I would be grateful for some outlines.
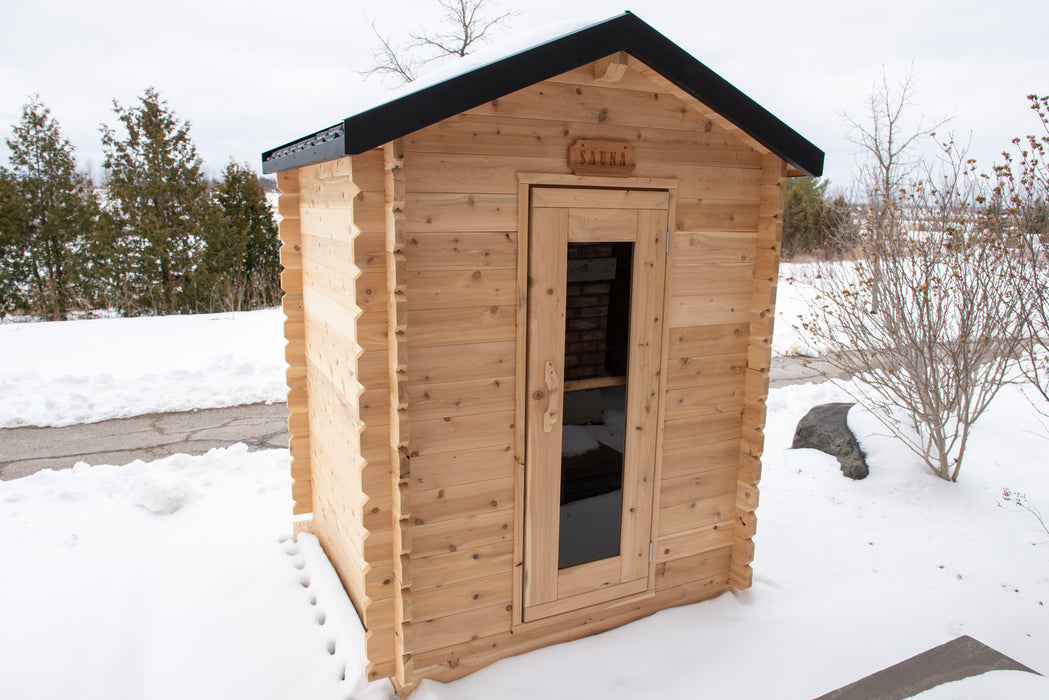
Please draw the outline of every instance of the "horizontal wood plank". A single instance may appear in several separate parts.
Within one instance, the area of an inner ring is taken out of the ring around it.
[[[662,562],[656,565],[655,584],[657,590],[709,579],[716,579],[720,582],[727,583],[732,564],[731,559],[732,547],[727,547],[720,549]]]
[[[412,615],[415,620],[434,620],[451,615],[456,615],[499,604],[504,608],[510,604],[512,599],[512,571],[506,571],[478,579],[473,579],[426,589],[417,589],[413,586],[411,593],[412,601]]]
[[[710,355],[741,355],[748,351],[749,337],[749,323],[732,323],[703,326],[672,327],[669,336],[669,358],[674,359],[688,357],[700,357]]]
[[[516,252],[517,244],[515,232],[459,232],[453,233],[429,232],[410,236],[407,241],[406,252],[409,271],[432,270],[472,270],[479,267],[516,270]]]
[[[515,398],[514,390],[515,380],[514,376],[441,383],[408,384],[408,393],[412,420],[421,420],[513,410]]]
[[[407,217],[407,231],[411,235],[433,232],[457,233],[462,232],[509,232],[517,230],[517,194],[469,194],[415,193],[411,192],[406,195],[405,210]]]
[[[742,429],[742,417],[738,414],[723,414],[715,416],[707,416],[666,421],[664,425],[663,446],[665,450],[671,450],[688,447],[694,445],[712,443],[741,437]]]
[[[691,445],[684,448],[664,451],[662,455],[662,479],[666,480],[708,471],[731,468],[738,464],[740,459],[741,441],[739,436],[726,440]]]
[[[511,477],[514,470],[514,456],[510,444],[500,444],[479,449],[458,451],[451,453],[440,453],[433,455],[416,455],[411,458],[411,477],[413,488],[423,490],[444,488],[458,485]]]
[[[488,545],[512,542],[514,509],[510,508],[452,520],[445,520],[413,527],[411,531],[413,558],[430,556],[470,550]]]
[[[560,83],[566,83],[572,85],[592,86],[599,85],[625,90],[631,90],[639,92],[668,92],[661,87],[657,85],[642,75],[636,70],[628,68],[622,75],[612,82],[604,81],[595,76],[595,66],[607,66],[610,61],[606,58],[603,63],[599,61],[585,65],[550,78],[547,82]]]
[[[409,358],[414,348],[487,343],[495,343],[501,341],[513,341],[516,336],[516,306],[492,306],[443,309],[409,310],[408,321],[411,331],[408,335]],[[486,360],[492,362],[502,360],[502,355]],[[460,353],[460,363],[464,356]],[[362,346],[369,347],[362,341]]]
[[[516,271],[511,269],[480,269],[469,270],[409,271],[405,282],[409,290],[408,301],[409,310],[476,307],[479,302],[491,305],[504,306],[516,303]]]
[[[735,377],[735,381],[729,384],[709,385],[668,391],[666,397],[665,420],[719,415],[731,413],[740,414],[744,407],[744,383],[742,377]]]
[[[583,208],[603,210],[616,209],[627,209],[634,210],[645,209],[666,210],[669,203],[669,193],[663,190],[621,189],[585,189],[536,186],[531,190],[531,204],[533,208],[553,207],[579,210]]]
[[[449,452],[456,452],[512,444],[515,415],[513,411],[503,411],[487,414],[459,416],[417,421],[413,420],[411,424],[412,437],[411,454],[413,458],[417,455],[424,456]]]
[[[515,368],[515,341],[485,342],[427,347],[409,347],[407,354],[408,383],[413,386],[425,384],[496,378],[513,375]],[[470,357],[470,362],[463,362],[463,357]]]
[[[502,573],[510,574],[513,567],[513,546],[511,542],[499,542],[493,544],[462,551],[445,553],[437,556],[424,557],[414,556],[412,562],[412,590],[417,591],[482,578]]]
[[[747,265],[745,276],[752,279],[755,250],[755,233],[748,231],[718,230],[710,231],[689,231],[676,231],[671,236],[671,257],[675,271],[681,266],[718,264],[727,265]]]
[[[704,200],[681,197],[677,202],[676,230],[683,232],[753,232],[755,237],[759,221],[757,204],[709,202]]]
[[[752,295],[748,293],[730,294],[720,293],[715,295],[679,297],[673,297],[670,302],[668,320],[672,327],[731,324],[745,323],[751,316]]]
[[[406,181],[410,183],[412,191],[420,193],[494,194],[516,195],[518,187],[517,172],[537,172],[570,173],[566,157],[532,156],[493,157],[485,154],[455,153],[439,153],[409,150],[406,154],[404,171]]]
[[[466,517],[476,514],[502,509],[512,506],[514,495],[514,484],[512,475],[504,478],[457,485],[422,491],[416,490],[412,492],[412,504],[411,521],[413,525],[421,525],[430,522]],[[737,475],[733,474],[733,489]]]
[[[738,467],[727,467],[722,469],[707,471],[691,475],[669,479],[665,479],[660,482],[660,507],[670,507],[684,503],[700,501],[704,499],[733,494],[737,492]]]
[[[693,264],[675,262],[672,269],[671,297],[727,294],[728,295],[754,293],[753,265],[747,262],[737,263],[738,262],[724,263],[708,262]]]
[[[727,354],[695,357],[684,357],[671,359],[668,364],[667,390],[695,387],[726,384],[738,380],[745,379],[747,370],[747,358],[745,354]]]
[[[726,520],[715,524],[658,538],[654,546],[655,554],[654,560],[659,563],[723,548],[732,544],[734,540],[734,521]]]
[[[509,603],[501,602],[488,606],[454,615],[430,619],[416,619],[412,620],[413,648],[417,653],[441,648],[469,641],[510,629],[511,623],[511,607]]]
[[[479,106],[465,113],[498,117],[577,121],[594,124],[609,124],[703,132],[709,121],[674,97],[664,93],[640,92],[603,87],[583,87],[547,82],[533,85]]]
[[[693,530],[717,524],[734,517],[736,510],[736,496],[735,493],[676,504],[659,508],[658,535],[662,537],[688,530]]]

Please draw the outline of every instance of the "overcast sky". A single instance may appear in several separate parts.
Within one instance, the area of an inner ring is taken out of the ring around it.
[[[179,117],[192,121],[191,133],[210,172],[215,175],[231,157],[260,169],[260,153],[349,117],[354,106],[386,89],[374,80],[365,82],[354,70],[367,67],[374,44],[367,18],[373,16],[388,34],[432,25],[441,15],[436,0],[395,0],[385,3],[319,0],[233,2],[229,0],[192,0],[158,3],[148,0],[53,1],[8,3],[3,14],[7,28],[0,50],[0,130],[7,138],[30,94],[39,93],[75,147],[80,165],[99,173],[102,160],[98,124],[116,124],[111,101],[131,106],[147,86],[155,86]],[[858,2],[652,0],[630,7],[594,1],[500,0],[498,7],[518,11],[500,37],[574,15],[597,17],[630,9],[826,152],[826,174],[835,186],[848,184],[855,169],[854,148],[848,141],[844,112],[861,119],[872,84],[883,69],[895,81],[913,64],[916,78],[915,115],[954,116],[951,126],[986,168],[1011,139],[1038,128],[1024,98],[1028,93],[1049,94],[1049,53],[1046,49],[1049,3],[1044,0],[953,1],[897,0]],[[7,163],[7,146],[0,146],[0,162]]]

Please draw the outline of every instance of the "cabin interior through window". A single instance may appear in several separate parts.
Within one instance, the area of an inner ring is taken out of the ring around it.
[[[562,432],[559,546],[558,569],[619,555],[620,547],[626,398],[628,369],[631,281],[633,242],[569,242],[567,256],[565,356],[565,377]]]

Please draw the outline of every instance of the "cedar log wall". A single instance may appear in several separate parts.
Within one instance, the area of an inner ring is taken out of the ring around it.
[[[749,587],[764,423],[786,164],[635,60],[622,78],[608,83],[599,61],[463,113],[358,157],[298,169],[280,177],[285,301],[289,346],[289,403],[296,513],[313,513],[313,526],[368,629],[369,678],[396,676],[400,688],[410,688],[418,678],[454,679],[504,656],[607,629],[663,608]],[[630,141],[637,152],[636,177],[675,178],[679,181],[670,248],[666,395],[654,547],[655,595],[600,614],[588,610],[511,628],[515,586],[515,483],[518,173],[567,173],[567,148],[580,138]],[[405,445],[411,458],[391,469]]]

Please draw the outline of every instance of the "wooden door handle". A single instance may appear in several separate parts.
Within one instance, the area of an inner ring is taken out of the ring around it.
[[[543,415],[543,420],[544,432],[550,432],[558,419],[559,413],[561,384],[556,372],[555,367],[553,362],[548,360],[545,364],[545,380],[547,388],[547,408]],[[558,400],[555,402],[555,393],[558,394]]]

